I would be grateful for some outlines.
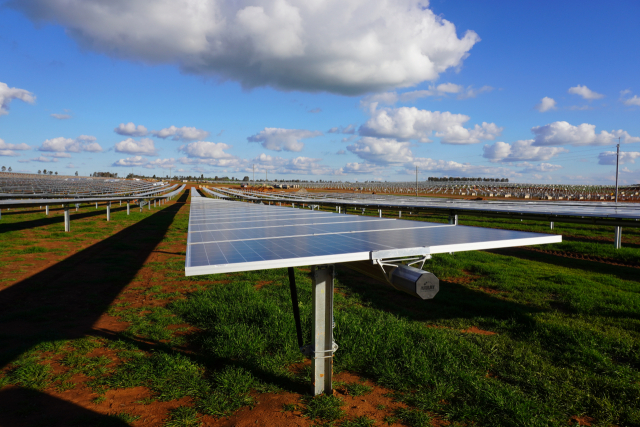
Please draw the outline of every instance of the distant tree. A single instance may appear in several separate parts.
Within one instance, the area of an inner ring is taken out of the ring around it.
[[[243,181],[249,181],[250,180],[249,176],[245,176],[243,179]]]
[[[47,174],[47,170],[45,169],[43,170],[43,174],[47,175],[45,174]]]
[[[43,172],[40,170],[38,170],[38,174],[41,174]]]
[[[56,170],[55,175],[58,175],[58,172]]]
[[[53,171],[50,170],[49,173],[49,175],[53,175]]]
[[[76,171],[75,174],[75,176],[78,176],[78,171]]]
[[[6,171],[6,167],[4,166],[3,165],[1,169],[3,173],[4,172]]]
[[[202,173],[201,175],[201,179],[204,179],[204,175]]]
[[[155,173],[153,176],[154,180],[156,177]]]
[[[10,166],[8,169],[8,172],[12,172],[12,168]]]

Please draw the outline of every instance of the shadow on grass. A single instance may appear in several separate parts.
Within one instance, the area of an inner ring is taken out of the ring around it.
[[[34,390],[15,387],[11,387],[0,390],[0,424],[4,427],[15,427],[32,426],[65,427],[75,425],[81,426],[112,427],[130,426],[126,422],[114,416],[104,415],[88,410],[69,402]]]
[[[434,299],[428,300],[422,300],[391,288],[372,279],[365,278],[350,270],[340,266],[338,270],[340,283],[351,292],[357,293],[360,299],[375,308],[412,320],[426,322],[450,319],[494,318],[498,320],[513,319],[524,326],[532,324],[533,320],[531,315],[541,311],[537,308],[503,299],[478,290],[474,290],[457,283],[440,280],[440,290]]]
[[[174,204],[167,206],[157,214],[151,215],[90,247],[0,292],[0,369],[5,367],[19,356],[40,343],[55,340],[66,340],[80,338],[92,332],[93,326],[117,296],[131,281],[158,244],[162,241],[175,216],[188,198],[186,191]],[[38,396],[45,400],[54,399],[34,391],[26,391],[13,387],[2,391],[0,401],[6,401],[10,394],[16,402],[15,407],[24,406]],[[0,426],[25,424],[11,424],[14,415],[0,409]],[[58,219],[48,218],[29,222],[32,226],[43,225]],[[86,216],[102,215],[103,211],[80,214]],[[85,410],[69,404],[78,414]],[[18,403],[20,395],[27,400]],[[103,425],[89,422],[88,425]],[[127,425],[122,423],[106,425]],[[38,405],[38,412],[43,409]]]
[[[64,220],[63,209],[60,209],[60,215],[51,215],[52,210],[49,217],[34,219],[12,223],[0,223],[0,234],[6,232],[23,230],[41,227],[56,224],[60,225],[60,231],[64,231]],[[77,212],[73,208],[70,209],[71,233],[73,232],[74,226],[74,220],[94,217],[97,216],[104,216],[106,221],[106,209],[101,209],[93,211]],[[112,206],[111,211],[112,216],[116,212],[126,211],[126,204],[122,207],[118,206]],[[21,212],[21,214],[30,214],[36,212]],[[133,210],[135,206],[131,206],[131,210]],[[136,205],[134,209],[139,209]]]

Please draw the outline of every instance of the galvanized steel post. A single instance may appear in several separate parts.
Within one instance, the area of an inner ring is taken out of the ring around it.
[[[618,226],[616,226],[615,229],[614,241],[615,249],[620,249],[621,247],[622,227]]]
[[[48,217],[49,213],[49,207],[47,204],[45,207],[45,213]]]
[[[107,206],[106,216],[106,220],[109,221],[110,221],[110,212],[111,214],[110,209],[110,202]]]
[[[332,378],[333,354],[337,346],[334,349],[333,332],[333,306],[334,276],[335,270],[333,265],[313,266],[312,277],[312,340],[311,349],[312,353],[313,395],[318,395],[324,393],[328,395],[332,393]]]
[[[68,205],[64,205],[64,222],[65,232],[69,232],[70,230],[70,216],[69,207]]]
[[[130,203],[131,202],[127,201],[127,215],[130,215]]]

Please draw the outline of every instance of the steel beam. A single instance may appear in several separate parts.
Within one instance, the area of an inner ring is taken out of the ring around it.
[[[333,338],[333,298],[335,269],[333,265],[325,265],[321,266],[314,266],[312,272],[312,342],[311,346],[312,364],[312,392],[314,396],[324,393],[328,395],[332,394],[332,378],[333,354],[335,350]]]

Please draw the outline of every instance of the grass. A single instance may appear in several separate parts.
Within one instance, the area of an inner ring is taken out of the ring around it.
[[[441,290],[434,300],[420,301],[341,269],[337,270],[335,303],[335,338],[340,347],[335,357],[335,371],[347,370],[393,391],[393,398],[407,405],[406,409],[389,410],[385,423],[399,422],[414,427],[431,425],[435,417],[457,426],[567,426],[572,417],[586,415],[595,419],[595,425],[640,426],[640,275],[637,269],[557,256],[568,252],[632,264],[640,261],[640,249],[633,243],[616,252],[611,243],[596,239],[612,238],[612,229],[558,223],[555,230],[576,239],[540,248],[553,253],[512,250],[435,255],[424,267],[441,279]],[[107,390],[145,386],[151,393],[150,404],[188,398],[193,406],[181,406],[166,416],[164,426],[200,425],[202,415],[229,416],[240,408],[255,405],[257,393],[308,390],[310,369],[290,369],[304,359],[297,348],[286,269],[184,278],[184,259],[178,254],[165,262],[146,263],[121,298],[139,295],[150,302],[139,304],[117,299],[108,312],[128,324],[127,330],[114,337],[48,340],[14,360],[0,376],[0,388],[8,383],[39,390],[71,387],[70,374],[88,377],[87,385],[99,394],[94,403],[99,403]],[[339,397],[323,395],[283,406],[283,411],[300,411],[315,422],[348,427],[372,425],[372,419],[351,417]],[[311,283],[307,268],[295,268],[305,343],[310,341]],[[548,224],[504,220],[476,222],[480,225],[548,232]],[[167,242],[183,239],[188,215],[177,218],[164,237]],[[350,396],[367,395],[372,387],[357,382],[341,385]],[[23,241],[18,247],[37,246],[24,231],[7,230],[11,242]],[[50,367],[57,362],[65,371],[55,378]],[[13,248],[0,238],[0,254]],[[473,327],[493,335],[463,332]],[[3,258],[9,272],[15,260]],[[638,232],[624,230],[631,242]],[[162,275],[157,282],[148,279],[149,274]],[[461,224],[472,224],[472,220],[461,216]],[[257,290],[256,283],[267,283]]]

